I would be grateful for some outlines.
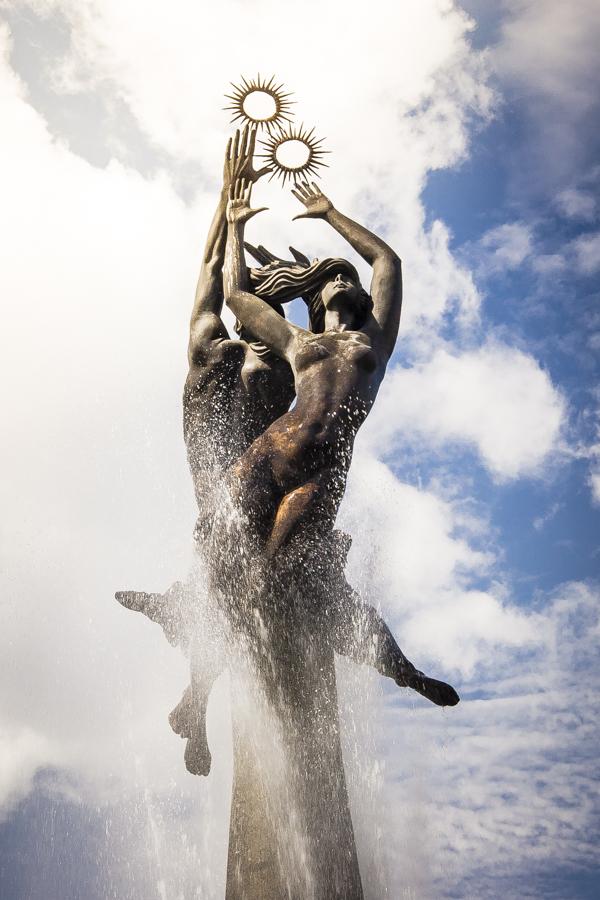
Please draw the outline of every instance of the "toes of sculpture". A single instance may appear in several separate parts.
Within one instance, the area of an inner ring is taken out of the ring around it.
[[[197,716],[197,712],[193,709],[192,688],[189,684],[177,706],[169,713],[169,723],[173,731],[177,734],[182,737],[190,738],[192,734],[193,722],[193,717]]]
[[[174,732],[187,740],[184,758],[187,770],[192,774],[199,775],[208,775],[211,767],[211,758],[206,735],[205,712],[202,706],[198,704],[193,695],[192,686],[188,685],[180,701],[169,715],[169,723]]]
[[[397,683],[401,686],[406,686],[411,688],[435,704],[441,706],[455,706],[460,700],[459,696],[452,686],[444,682],[428,677],[421,672],[416,670],[398,678]]]
[[[180,582],[175,582],[164,594],[135,591],[118,591],[115,595],[116,599],[126,608],[143,613],[152,621],[161,626],[169,642],[174,645],[179,643],[183,646],[186,641],[185,612],[184,607],[186,596],[185,586]]]
[[[193,734],[187,741],[184,756],[185,764],[188,771],[192,774],[205,776],[209,774],[211,766],[211,756],[204,731]]]
[[[120,604],[125,607],[134,611],[144,611],[149,601],[149,596],[146,592],[132,591],[119,591],[115,593],[115,597]]]

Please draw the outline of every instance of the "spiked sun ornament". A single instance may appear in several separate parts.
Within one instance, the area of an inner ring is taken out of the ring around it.
[[[321,149],[322,139],[317,139],[314,135],[314,128],[308,130],[302,125],[298,126],[290,125],[284,130],[281,126],[278,132],[263,139],[262,144],[265,152],[258,155],[266,160],[268,165],[274,169],[268,181],[276,176],[282,179],[284,186],[287,179],[296,182],[311,175],[319,177],[318,168],[327,165],[322,158],[328,151]],[[287,144],[293,142],[302,143],[306,150],[306,160],[294,166],[286,164],[278,157],[278,151]]]
[[[292,94],[283,90],[283,84],[277,85],[273,75],[269,80],[261,79],[260,73],[255,80],[242,77],[240,86],[232,83],[233,93],[224,95],[233,103],[223,109],[233,112],[232,123],[238,121],[242,124],[253,124],[260,128],[265,128],[269,134],[274,126],[281,126],[284,121],[291,122],[290,107],[295,102],[288,99]],[[268,95],[273,102],[273,110],[269,115],[261,116],[252,115],[247,108],[246,101],[257,93]]]

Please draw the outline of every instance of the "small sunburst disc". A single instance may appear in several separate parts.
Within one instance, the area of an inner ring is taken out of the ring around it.
[[[328,152],[321,148],[322,139],[317,139],[314,135],[314,129],[308,130],[302,125],[298,127],[289,125],[287,129],[280,128],[278,132],[263,140],[264,153],[259,154],[273,170],[270,180],[276,176],[282,179],[284,184],[289,179],[295,182],[306,178],[310,175],[318,176],[318,168],[327,164],[323,161],[323,155]]]
[[[250,79],[242,78],[240,86],[232,83],[233,93],[224,95],[233,102],[224,109],[233,111],[232,122],[238,121],[244,124],[253,124],[270,132],[275,125],[281,127],[283,123],[291,121],[290,108],[293,101],[289,100],[291,93],[283,91],[283,85],[277,85],[273,75],[269,80],[263,79],[258,75],[256,79]]]
[[[308,162],[310,158],[310,147],[302,141],[295,139],[291,139],[281,142],[276,149],[275,154],[278,163],[286,168],[296,170],[302,169]]]

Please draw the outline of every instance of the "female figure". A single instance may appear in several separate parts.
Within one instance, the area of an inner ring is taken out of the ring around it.
[[[336,210],[316,186],[297,186],[293,192],[308,209],[301,217],[324,218],[373,268],[370,298],[361,287],[355,268],[343,259],[322,260],[300,270],[295,285],[275,283],[256,285],[254,294],[249,292],[242,252],[244,223],[259,211],[249,208],[251,182],[238,178],[226,211],[229,224],[225,268],[225,287],[228,304],[241,323],[293,368],[297,398],[295,406],[278,419],[254,442],[233,468],[233,483],[244,512],[251,516],[255,534],[263,542],[263,552],[271,559],[305,525],[327,533],[332,528],[345,487],[355,436],[374,402],[397,338],[402,298],[401,262],[397,255],[383,241]],[[315,334],[277,316],[267,302],[287,296],[291,289],[309,296]]]
[[[221,318],[223,299],[223,269],[226,234],[225,212],[230,188],[238,176],[253,184],[264,172],[252,169],[255,133],[246,129],[228,143],[223,174],[223,188],[207,241],[190,324],[189,369],[183,396],[185,442],[199,510],[196,534],[200,553],[204,536],[211,527],[219,498],[215,493],[227,468],[238,459],[268,427],[287,412],[294,395],[294,377],[288,361],[270,350],[242,324],[239,340],[231,339]],[[141,611],[162,626],[169,641],[182,644],[191,659],[191,682],[169,719],[174,731],[187,739],[184,762],[191,773],[209,774],[211,759],[206,736],[206,707],[211,686],[226,664],[216,635],[208,635],[208,625],[192,613],[199,599],[193,584],[174,583],[165,594],[131,591],[117,592],[117,599],[128,608]],[[402,686],[409,686],[440,705],[459,701],[451,687],[422,675],[406,658],[376,610],[363,602],[344,580],[342,560],[340,564],[339,605],[331,636],[334,649],[359,663],[370,664]],[[319,278],[340,266],[340,272],[350,272],[358,285],[356,271],[342,260],[326,261],[311,268],[303,256],[293,251],[296,263],[285,264],[263,249],[250,248],[264,267],[252,271],[269,303],[263,305],[283,322],[282,302],[295,298],[302,287],[307,293],[313,327],[322,328],[323,312],[313,293]],[[362,307],[368,307],[366,295],[360,294]]]
[[[250,209],[251,184],[239,178],[231,192],[226,214],[229,222],[224,276],[227,302],[242,324],[290,365],[295,375],[296,405],[268,427],[230,470],[230,484],[234,497],[249,520],[254,537],[261,543],[261,553],[271,559],[293,539],[319,537],[330,542],[335,518],[345,487],[355,435],[373,405],[398,333],[402,296],[401,265],[397,255],[379,238],[337,211],[316,186],[297,186],[293,192],[307,207],[304,217],[325,218],[373,268],[370,298],[362,288],[355,268],[343,259],[326,259],[312,264],[295,254],[298,266],[269,266],[250,272],[255,294],[250,293],[242,251],[245,222],[259,211]],[[407,660],[379,615],[353,592],[342,575],[339,583],[338,640],[335,649],[359,661],[363,648],[356,644],[352,623],[360,609],[376,658],[366,652],[360,661],[369,661],[402,686],[410,686],[438,705],[455,705],[459,699],[453,687],[423,675]],[[274,315],[269,303],[286,301],[302,294],[309,307],[312,332]]]

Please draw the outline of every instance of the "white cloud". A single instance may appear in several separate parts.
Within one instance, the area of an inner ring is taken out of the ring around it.
[[[532,233],[530,227],[522,223],[505,223],[485,233],[479,242],[484,251],[483,267],[488,272],[503,271],[518,268],[532,254]]]
[[[203,184],[215,185],[228,128],[222,95],[231,80],[265,66],[297,93],[296,118],[316,126],[332,152],[323,185],[341,209],[376,227],[407,261],[404,332],[418,334],[436,329],[449,309],[457,307],[466,323],[475,316],[480,302],[470,274],[451,256],[448,231],[441,222],[426,223],[420,194],[430,170],[454,165],[467,155],[470,120],[489,115],[491,100],[484,55],[472,51],[467,40],[473,23],[458,9],[440,0],[411,0],[403,5],[401,28],[396,26],[397,6],[388,0],[379,0],[376,8],[349,7],[338,0],[324,6],[312,0],[304,6],[303,15],[318,22],[319,50],[314,66],[308,66],[303,41],[289,41],[281,8],[271,0],[258,0],[252,4],[222,3],[211,7],[153,2],[145,5],[143,16],[134,0],[101,3],[48,0],[31,4],[34,9],[59,11],[72,27],[70,53],[51,75],[64,90],[103,93],[125,102],[148,141],[181,162],[198,164]],[[271,212],[260,219],[260,237],[282,253],[290,241],[313,256],[329,252],[349,253],[347,246],[320,223],[290,223],[298,202],[274,184],[260,183],[259,192]],[[377,78],[370,78],[374,53],[377,58]],[[219,35],[227,35],[227,53],[223,52]]]
[[[517,191],[528,193],[534,187],[569,189],[590,163],[595,163],[597,132],[596,125],[598,62],[597,46],[600,40],[600,21],[595,0],[575,0],[569,5],[557,3],[552,0],[505,0],[498,44],[492,49],[492,61],[502,85],[512,91],[527,115],[528,146],[516,148],[512,161]]]
[[[593,88],[593,75],[587,64],[595,59],[595,41],[600,27],[593,0],[577,0],[567,9],[548,0],[508,0],[503,4],[507,14],[501,25],[501,40],[495,54],[497,62],[501,70],[522,81],[531,90],[557,100],[574,104],[580,109],[587,109],[595,100]]]
[[[600,268],[600,232],[590,234],[586,234],[579,237],[572,242],[571,248],[575,256],[576,267],[581,275],[591,275],[596,273]]]
[[[544,514],[537,517],[533,520],[533,526],[537,531],[541,531],[550,520],[553,519],[561,508],[562,504],[557,502],[552,504],[548,510]]]
[[[595,195],[590,191],[585,191],[579,188],[569,188],[560,192],[556,199],[556,204],[558,208],[563,214],[569,218],[588,220],[594,219],[597,205]]]
[[[569,267],[577,273],[585,276],[595,274],[600,267],[600,232],[593,232],[582,234],[565,244],[561,252],[545,252],[546,240],[535,237],[536,227],[534,223],[513,222],[503,224],[488,231],[473,245],[468,245],[468,253],[480,279],[486,279],[498,273],[505,273],[526,266],[543,278],[551,278],[562,273]]]
[[[470,274],[453,260],[444,223],[426,224],[420,194],[430,169],[454,164],[466,154],[472,113],[485,115],[490,102],[484,59],[469,48],[467,18],[447,3],[405,3],[400,20],[391,2],[349,13],[347,4],[318,5],[320,61],[308,78],[306,40],[291,44],[277,4],[180,5],[117,3],[38,2],[31,8],[63,11],[72,26],[72,54],[60,74],[83,93],[111,90],[128,104],[145,135],[180,162],[201,159],[203,181],[191,206],[181,200],[164,171],[149,179],[114,160],[103,170],[76,156],[27,101],[27,91],[7,66],[8,32],[2,29],[0,182],[3,210],[1,292],[11,333],[2,355],[6,436],[2,448],[4,522],[2,592],[7,608],[0,644],[5,673],[0,724],[9,741],[0,796],[10,805],[29,790],[36,771],[52,765],[65,770],[78,802],[107,805],[109,819],[134,804],[127,828],[133,873],[147,870],[149,845],[169,896],[185,895],[183,869],[190,868],[190,894],[200,871],[209,896],[219,896],[224,860],[230,751],[225,693],[222,685],[210,713],[215,772],[201,787],[182,770],[180,741],[170,733],[165,718],[186,681],[185,664],[150,624],[118,607],[112,598],[115,587],[163,588],[185,568],[194,509],[180,434],[180,392],[185,370],[186,328],[200,248],[208,223],[226,127],[220,110],[222,86],[239,72],[252,72],[265,61],[298,91],[302,119],[324,126],[338,162],[325,179],[342,206],[382,228],[406,260],[406,314],[402,328],[431,340],[450,309],[473,320],[480,302]],[[493,574],[494,556],[475,523],[454,503],[434,492],[402,484],[380,461],[358,451],[344,514],[354,537],[352,578],[372,600],[381,600],[408,654],[445,672],[471,677],[550,645],[548,620],[521,612],[500,585],[482,586]],[[390,449],[409,426],[435,445],[468,441],[498,480],[537,472],[557,443],[564,405],[546,375],[530,357],[499,344],[460,354],[439,350],[411,371],[392,372],[362,446]],[[471,764],[478,774],[467,804],[442,822],[439,865],[453,857],[448,829],[456,823],[463,859],[478,860],[500,843],[499,856],[521,846],[514,819],[503,820],[501,784],[521,786],[522,771],[498,761],[514,728],[508,763],[524,750],[523,723],[532,701],[523,698],[514,717],[509,706],[464,704],[467,734],[447,765],[431,765],[468,790]],[[294,201],[285,206],[275,186],[262,186],[274,210],[260,237],[280,250],[281,232],[316,253],[332,246],[326,229],[288,225]],[[558,746],[570,723],[544,723],[558,707],[549,695],[534,721],[540,744]],[[490,835],[477,821],[477,802],[487,802],[504,830]],[[497,741],[493,785],[486,779],[480,750]],[[548,655],[528,683],[540,678],[556,660]],[[476,734],[486,714],[491,725],[480,743]],[[202,835],[190,849],[181,832]],[[366,78],[376,57],[378,79]],[[541,759],[554,776],[566,776]],[[317,9],[304,6],[305,21]]]
[[[38,734],[26,727],[15,729],[4,721],[0,730],[0,821],[9,814],[22,798],[28,794],[31,789],[34,776],[41,766],[56,765],[63,765],[67,762],[59,746],[55,748],[46,736]]]
[[[6,255],[0,274],[6,338],[1,361],[6,392],[4,407],[6,432],[0,453],[3,473],[2,590],[7,615],[2,640],[5,679],[0,724],[23,755],[23,764],[2,786],[4,797],[26,790],[35,768],[61,763],[86,773],[102,787],[118,767],[124,728],[143,737],[154,715],[162,722],[184,679],[183,663],[151,637],[135,661],[139,627],[113,600],[114,590],[130,578],[167,587],[174,567],[187,564],[187,542],[193,523],[193,505],[180,432],[180,394],[185,371],[187,317],[197,271],[198,233],[207,228],[209,211],[183,205],[164,175],[148,180],[114,162],[105,170],[95,169],[50,136],[43,120],[25,101],[25,89],[3,62],[0,76],[2,116],[6,128],[0,148],[0,188],[4,205],[1,239]],[[125,710],[128,704],[137,711],[128,726]],[[178,741],[170,750],[179,763]],[[7,32],[0,32],[6,53]]]
[[[600,406],[595,412],[595,417],[597,421],[595,432],[595,437],[596,441],[583,450],[583,454],[589,461],[588,485],[590,489],[593,503],[600,506]]]
[[[477,680],[484,699],[465,697],[458,707],[442,717],[422,704],[412,711],[390,690],[377,755],[385,753],[385,789],[379,797],[378,817],[386,816],[385,842],[391,859],[404,858],[410,849],[416,864],[394,869],[391,894],[441,897],[474,896],[492,900],[500,895],[541,898],[561,891],[559,877],[596,864],[595,821],[598,767],[594,748],[599,738],[595,699],[600,671],[598,655],[598,591],[592,586],[575,582],[559,589],[536,621],[540,641],[527,652],[496,658],[494,671],[487,683]],[[561,896],[571,896],[571,887],[562,888]]]
[[[534,256],[531,260],[531,265],[534,271],[544,277],[552,277],[564,271],[567,266],[567,260],[562,254],[557,253],[546,254],[542,253]]]
[[[593,500],[598,505],[600,505],[600,465],[596,465],[590,473],[589,480]]]
[[[477,669],[485,669],[509,648],[520,648],[535,644],[542,639],[537,616],[521,612],[509,603],[505,590],[498,585],[485,591],[474,586],[484,578],[489,580],[494,561],[494,554],[482,543],[485,531],[463,515],[459,504],[444,498],[432,489],[423,490],[401,482],[388,467],[371,456],[361,455],[350,479],[347,496],[341,511],[341,524],[355,537],[350,562],[351,579],[374,604],[381,604],[385,616],[394,624],[404,651],[420,666],[431,660],[444,673],[459,673],[462,678],[470,678]]]
[[[500,343],[490,342],[477,349],[458,354],[439,349],[430,360],[409,369],[396,368],[388,374],[377,403],[361,437],[371,447],[389,453],[420,438],[437,447],[450,443],[465,443],[474,447],[493,476],[500,481],[539,473],[548,457],[558,449],[566,404],[548,376],[531,356]]]
[[[3,797],[22,797],[37,769],[58,764],[84,779],[77,787],[111,797],[116,771],[138,788],[140,765],[159,794],[175,772],[183,779],[180,742],[169,733],[165,718],[185,682],[185,664],[147,623],[123,612],[111,597],[118,587],[165,588],[186,566],[194,511],[180,428],[180,394],[185,372],[186,330],[202,241],[212,212],[215,188],[197,190],[193,204],[184,204],[163,168],[150,178],[115,160],[101,169],[75,154],[28,101],[27,87],[9,67],[10,33],[2,25],[0,68],[3,138],[0,148],[0,190],[3,198],[1,291],[9,337],[1,359],[4,383],[10,386],[3,408],[7,436],[2,445],[4,533],[3,593],[11,599],[1,651],[9,674],[0,722],[22,749],[23,769],[7,766]],[[368,42],[381,38],[392,83],[382,91],[353,67],[343,73],[332,65],[329,94],[323,97],[321,76],[306,80],[304,50],[295,61],[275,40],[272,66],[303,93],[306,111],[333,127],[329,139],[341,162],[331,180],[350,207],[383,223],[414,264],[407,266],[412,322],[439,322],[450,303],[473,315],[479,301],[468,273],[453,261],[442,222],[426,228],[419,194],[429,168],[450,164],[466,152],[468,115],[486,104],[485,70],[466,42],[469,24],[463,15],[437,3],[413,3],[406,10],[401,38],[408,54],[398,70],[397,42],[373,25],[369,38],[364,20],[322,16],[323,43],[330,29],[331,63],[348,53],[368,65]],[[255,39],[250,52],[245,24],[256,16],[235,5],[239,30],[228,28],[230,47],[225,55],[213,37],[230,17],[231,7],[189,11],[190,27],[184,30],[172,8],[111,5],[36,4],[37,11],[62,9],[72,20],[74,59],[66,62],[87,91],[112,85],[127,101],[149,138],[180,157],[200,157],[211,179],[216,176],[227,129],[220,94],[229,77],[254,68]],[[276,214],[263,239],[279,250],[280,233]],[[273,37],[274,17],[261,33],[265,48]],[[221,791],[227,771],[227,757],[213,783]],[[348,186],[345,172],[364,171],[364,179]],[[398,178],[389,161],[402,155],[402,178]],[[296,234],[289,222],[294,200],[285,211],[286,233]],[[158,57],[169,67],[169,78],[157,74]],[[275,185],[270,187],[275,209],[283,199]],[[340,21],[347,21],[344,45],[337,38]],[[378,195],[388,199],[385,211],[375,205]],[[370,143],[361,138],[364,129],[378,137]],[[422,54],[414,51],[416,36],[421,35]],[[366,112],[357,124],[357,104]],[[315,230],[302,232],[315,243]],[[214,84],[214,96],[201,93]]]

